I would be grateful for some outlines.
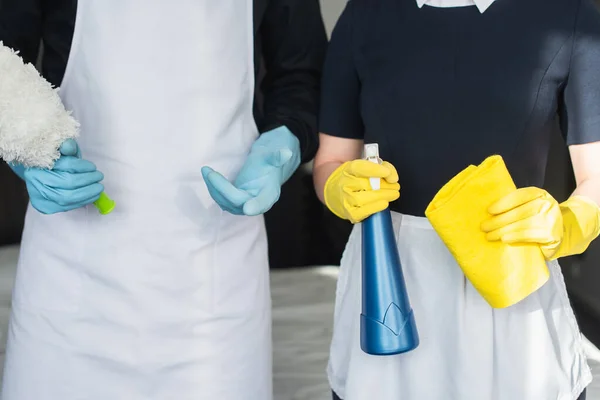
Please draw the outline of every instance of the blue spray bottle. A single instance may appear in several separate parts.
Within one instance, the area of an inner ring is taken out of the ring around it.
[[[403,353],[413,350],[420,344],[415,321],[407,293],[389,208],[369,217],[362,222],[362,304],[360,341],[362,350],[370,355],[391,355]],[[378,144],[366,144],[364,150],[366,159],[373,162],[380,163]],[[380,178],[371,178],[371,185],[374,190],[378,190],[380,185]]]

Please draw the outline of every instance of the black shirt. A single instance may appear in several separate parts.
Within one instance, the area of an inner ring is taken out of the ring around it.
[[[300,140],[303,162],[312,159],[318,146],[317,117],[321,71],[327,43],[327,39],[318,0],[254,0],[255,61],[256,73],[264,69],[264,78],[257,81],[257,92],[262,95],[255,108],[255,115],[259,129],[263,132],[285,124]],[[40,41],[45,45],[41,67],[42,75],[55,86],[60,86],[68,60],[76,17],[77,0],[0,0],[0,40],[8,47],[18,50],[26,62],[35,63],[40,49]]]
[[[427,6],[419,9],[415,0],[350,0],[333,33],[323,75],[320,131],[330,135],[379,143],[381,156],[396,167],[400,176],[401,196],[391,207],[395,211],[422,217],[428,204],[442,186],[469,164],[478,164],[489,155],[501,154],[517,186],[542,186],[551,137],[558,114],[567,145],[600,141],[600,13],[591,0],[496,0],[482,15],[476,7],[438,8]]]

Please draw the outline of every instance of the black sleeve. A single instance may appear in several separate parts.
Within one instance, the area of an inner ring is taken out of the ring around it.
[[[264,116],[259,123],[259,129],[263,132],[285,124],[299,139],[302,153],[302,161],[307,162],[313,158],[318,146],[317,117],[321,73],[327,42],[327,38],[318,0],[272,0],[267,8],[261,27],[261,33],[263,50],[262,54],[265,64],[265,76],[262,82],[261,89],[264,96],[263,111]]]
[[[354,2],[350,0],[341,15],[333,31],[323,71],[320,111],[320,132],[333,136],[355,139],[364,139],[364,128],[360,113],[360,82],[355,64],[353,48],[353,6]]]
[[[42,38],[44,46],[44,53],[42,65],[42,75],[54,85],[59,87],[62,81],[69,57],[74,30],[77,8],[77,0],[43,0]]]
[[[562,103],[559,112],[563,134],[566,138],[567,145],[583,144],[600,141],[600,11],[592,0],[580,0],[579,8],[575,27],[569,73],[563,93]]]
[[[43,0],[0,0],[0,40],[6,46],[20,52],[21,57],[26,61],[35,65],[38,55],[42,36],[43,14],[42,4]]]

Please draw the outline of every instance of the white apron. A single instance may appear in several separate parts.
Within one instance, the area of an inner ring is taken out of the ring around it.
[[[2,400],[271,400],[271,336],[266,235],[262,217],[238,217],[222,212],[210,198],[201,176],[201,166],[210,165],[231,179],[238,171],[258,133],[252,115],[254,78],[252,0],[79,0],[75,33],[70,58],[60,94],[66,106],[82,124],[81,155],[94,162],[105,175],[106,192],[118,203],[115,212],[101,217],[93,206],[47,217],[28,209],[13,301]]]
[[[393,220],[406,283],[420,337],[420,346],[412,352],[401,355],[382,357],[368,355],[360,350],[359,319],[361,308],[361,225],[354,227],[342,260],[336,299],[334,333],[328,370],[330,383],[334,391],[344,400],[576,400],[592,378],[582,347],[582,338],[569,303],[563,278],[558,263],[550,262],[551,280],[538,291],[513,307],[505,309],[492,309],[469,283],[441,240],[426,219],[393,213]]]

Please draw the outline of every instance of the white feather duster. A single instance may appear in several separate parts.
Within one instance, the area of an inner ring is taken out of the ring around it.
[[[78,137],[79,132],[79,124],[65,108],[58,94],[58,89],[54,87],[40,75],[33,65],[24,63],[18,53],[0,43],[0,158],[9,163],[20,164],[26,167],[53,168],[54,162],[60,157],[59,147],[65,140]]]

